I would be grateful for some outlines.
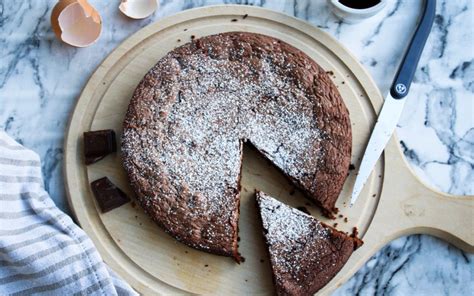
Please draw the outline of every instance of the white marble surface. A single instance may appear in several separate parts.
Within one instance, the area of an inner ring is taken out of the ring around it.
[[[421,7],[421,1],[411,0],[399,1],[391,0],[383,12],[371,19],[359,24],[349,25],[340,22],[329,12],[325,0],[259,1],[208,1],[204,0],[162,1],[160,11],[144,21],[130,21],[120,14],[114,1],[90,0],[102,14],[104,22],[103,33],[97,44],[85,49],[72,48],[58,42],[51,31],[49,19],[54,0],[26,0],[22,1],[0,0],[0,127],[19,141],[39,153],[42,158],[46,187],[58,205],[68,212],[64,191],[62,171],[63,148],[62,144],[68,118],[76,99],[91,73],[110,51],[134,32],[150,23],[184,9],[210,4],[227,3],[251,4],[265,7],[304,19],[332,35],[353,52],[370,72],[383,93],[387,92],[397,64],[412,33]],[[439,1],[436,21],[422,57],[404,112],[398,127],[398,135],[406,157],[419,176],[428,183],[446,192],[463,195],[474,194],[474,47],[474,9],[472,0]],[[474,256],[463,252],[437,239],[422,234],[398,239],[380,251],[349,281],[337,291],[335,295],[471,295],[474,290]]]

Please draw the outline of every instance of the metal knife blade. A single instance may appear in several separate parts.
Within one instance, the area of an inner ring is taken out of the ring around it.
[[[400,117],[405,103],[405,99],[394,99],[390,93],[385,100],[374,128],[370,137],[370,139],[364,154],[352,193],[351,200],[351,206],[354,204],[364,185],[371,173],[375,165],[392,135]]]

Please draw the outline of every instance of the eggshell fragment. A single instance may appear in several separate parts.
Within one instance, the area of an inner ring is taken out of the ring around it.
[[[51,17],[51,22],[53,30],[58,38],[62,41],[73,46],[80,47],[85,47],[94,43],[100,36],[102,28],[102,22],[99,13],[85,0],[62,0],[57,3],[52,12]]]
[[[136,19],[142,19],[148,17],[155,12],[158,7],[157,0],[122,0],[119,8],[122,13],[131,18]]]

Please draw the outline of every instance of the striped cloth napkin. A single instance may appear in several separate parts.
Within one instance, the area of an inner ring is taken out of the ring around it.
[[[12,139],[4,132],[0,130],[0,295],[27,295],[36,294],[59,295],[138,295],[130,286],[116,275],[104,262],[93,244],[86,234],[65,214],[57,208],[52,200],[44,189],[39,155],[26,149]]]

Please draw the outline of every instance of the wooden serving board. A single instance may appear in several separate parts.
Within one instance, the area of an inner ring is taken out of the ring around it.
[[[243,6],[215,6],[189,10],[164,19],[141,30],[123,43],[100,65],[83,90],[72,115],[65,142],[65,177],[70,205],[79,223],[93,241],[106,262],[138,291],[144,294],[269,294],[273,293],[270,267],[264,246],[253,194],[255,188],[262,190],[293,206],[304,206],[307,202],[279,172],[253,150],[244,150],[243,185],[240,223],[240,251],[247,261],[239,266],[230,259],[197,251],[177,242],[154,224],[133,202],[105,214],[99,212],[88,183],[105,175],[133,197],[118,154],[111,155],[96,164],[85,166],[83,156],[82,133],[89,130],[114,129],[120,138],[125,111],[135,87],[149,69],[170,50],[189,41],[192,35],[197,37],[230,31],[244,31],[260,33],[278,38],[298,48],[306,53],[325,69],[334,73],[332,77],[350,111],[353,128],[353,162],[357,168],[382,101],[381,95],[372,79],[354,57],[332,37],[303,21],[275,12],[259,8]],[[378,249],[399,236],[415,233],[427,233],[440,237],[469,252],[474,252],[473,214],[474,206],[473,197],[455,197],[427,188],[412,172],[403,158],[395,137],[393,137],[354,207],[348,208],[350,194],[356,171],[351,171],[337,205],[347,222],[342,218],[332,221],[322,218],[316,208],[305,205],[313,215],[331,224],[338,223],[338,229],[350,232],[356,225],[365,244],[355,252],[342,270],[320,293],[328,294],[354,274]]]

